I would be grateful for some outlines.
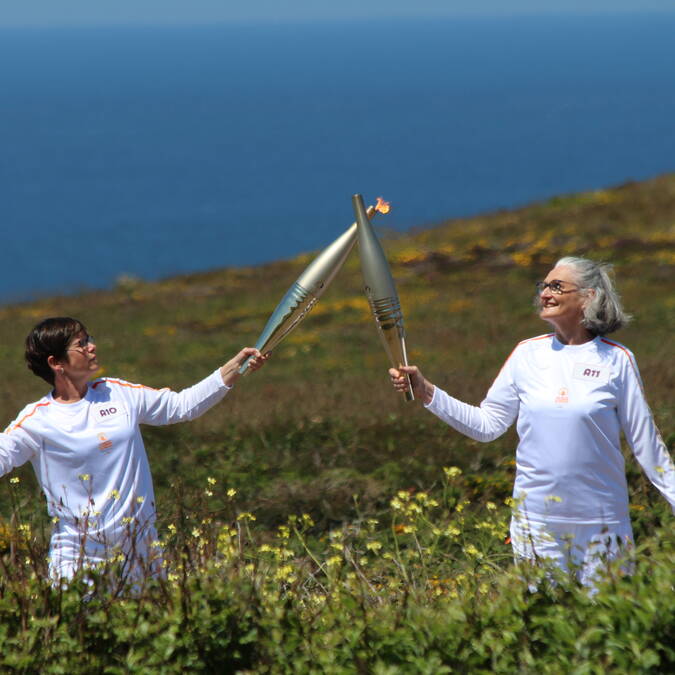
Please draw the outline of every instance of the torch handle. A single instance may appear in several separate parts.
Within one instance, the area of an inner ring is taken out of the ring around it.
[[[406,375],[406,379],[408,384],[408,390],[404,392],[405,398],[406,401],[410,402],[415,400],[412,387],[412,383],[409,375]],[[406,364],[399,364],[399,369],[403,365],[408,365]]]
[[[243,363],[239,368],[239,373],[240,375],[245,376],[250,372],[249,367],[250,362],[253,358],[253,356],[249,356]]]

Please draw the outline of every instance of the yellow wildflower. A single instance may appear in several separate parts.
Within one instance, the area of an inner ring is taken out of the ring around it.
[[[281,581],[289,583],[293,583],[296,579],[293,573],[294,569],[291,565],[284,565],[277,569],[274,576],[277,581]]]
[[[448,479],[452,479],[462,474],[461,468],[454,467],[444,467],[443,470],[445,474]]]
[[[473,544],[469,544],[464,550],[464,554],[465,553],[476,558],[480,556],[480,552]]]

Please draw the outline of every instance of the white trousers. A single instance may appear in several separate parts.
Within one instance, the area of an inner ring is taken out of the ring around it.
[[[147,577],[163,575],[162,556],[162,548],[156,545],[158,535],[153,527],[148,527],[139,536],[123,538],[117,545],[105,545],[95,541],[93,537],[88,539],[76,533],[70,537],[62,536],[52,538],[49,555],[49,568],[50,576],[54,581],[69,580],[78,572],[83,569],[109,570],[114,565],[120,579],[137,582]]]
[[[634,545],[631,525],[628,520],[593,524],[553,521],[545,521],[519,512],[512,517],[510,529],[512,545],[516,562],[527,560],[533,562],[551,563],[566,572],[574,573],[580,583],[590,588],[595,588],[609,562],[626,557],[625,564],[621,565],[622,572],[629,574],[633,571],[628,554]]]

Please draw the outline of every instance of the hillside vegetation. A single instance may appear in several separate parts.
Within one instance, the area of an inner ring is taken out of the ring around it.
[[[168,578],[133,595],[85,585],[58,592],[42,579],[49,522],[30,465],[20,468],[0,484],[0,663],[29,672],[140,672],[198,670],[230,672],[664,672],[675,667],[673,584],[673,523],[669,508],[626,451],[638,561],[637,574],[627,579],[610,570],[608,585],[593,601],[565,579],[554,585],[538,579],[539,593],[527,592],[532,580],[513,570],[507,536],[516,439],[512,431],[491,444],[477,444],[452,431],[415,403],[407,403],[388,385],[387,363],[364,296],[357,250],[305,322],[277,349],[263,370],[241,380],[223,403],[192,424],[143,429],[158,499],[160,535],[170,564]],[[478,404],[516,342],[549,329],[533,313],[534,285],[562,255],[582,255],[614,263],[619,289],[634,323],[613,337],[634,350],[656,421],[672,451],[674,434],[672,340],[675,318],[675,175],[611,189],[561,197],[519,209],[446,222],[434,228],[382,238],[399,290],[408,335],[409,357],[431,380],[463,400]],[[45,385],[26,370],[22,356],[23,339],[32,326],[46,316],[71,315],[80,318],[95,337],[104,374],[177,390],[202,378],[245,345],[253,344],[277,302],[315,254],[257,267],[229,268],[152,283],[122,278],[114,290],[47,299],[0,308],[0,347],[4,374],[0,388],[0,416],[7,425],[22,406],[45,393]],[[336,222],[335,237],[349,224]]]

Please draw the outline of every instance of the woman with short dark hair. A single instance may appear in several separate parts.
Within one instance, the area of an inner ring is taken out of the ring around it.
[[[487,442],[499,437],[516,421],[520,441],[516,453],[516,475],[513,496],[515,505],[511,525],[511,538],[516,559],[549,559],[564,569],[574,569],[580,582],[593,587],[599,566],[633,544],[628,508],[628,494],[620,438],[621,430],[648,477],[675,510],[675,469],[646,402],[635,358],[624,345],[604,337],[628,322],[609,274],[609,266],[582,258],[566,257],[559,260],[543,281],[537,282],[536,306],[540,317],[552,325],[553,332],[518,343],[478,408],[453,398],[424,378],[417,366],[389,370],[395,390],[406,391],[408,374],[415,394],[431,412],[457,430],[475,440]]]
[[[134,578],[159,572],[161,560],[155,528],[155,499],[149,465],[139,428],[139,424],[164,425],[196,418],[221,400],[239,377],[238,368],[250,355],[252,370],[260,369],[265,359],[256,348],[244,348],[232,359],[197,384],[178,393],[165,389],[159,390],[113,378],[92,379],[99,368],[95,341],[81,321],[68,317],[55,317],[41,322],[27,335],[25,355],[28,368],[54,388],[42,399],[25,407],[0,437],[0,476],[29,460],[32,464],[38,481],[46,497],[49,513],[54,523],[49,555],[50,571],[55,579],[69,578],[82,567],[119,561],[124,575]]]

